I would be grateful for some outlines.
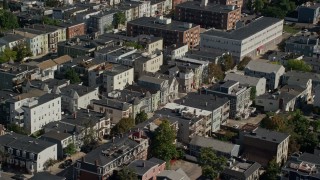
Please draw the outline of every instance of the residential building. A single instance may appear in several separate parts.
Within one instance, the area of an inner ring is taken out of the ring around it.
[[[297,108],[300,108],[302,104],[308,101],[309,93],[308,95],[309,92],[307,88],[303,88],[299,86],[295,85],[286,85],[281,88],[281,89],[274,93],[267,93],[263,95],[256,97],[255,102],[256,106],[262,108],[263,111],[270,111],[275,112],[279,110],[284,111],[293,111]]]
[[[49,51],[49,44],[48,33],[43,31],[36,30],[31,28],[20,28],[14,30],[15,33],[21,35],[25,37],[27,45],[30,49],[34,57],[35,56],[41,55],[43,54],[47,54]]]
[[[310,79],[301,79],[298,77],[289,77],[287,81],[287,85],[291,86],[295,87],[293,86],[298,86],[304,89],[305,89],[304,95],[305,93],[304,101],[308,102],[312,102],[313,101],[312,92],[312,80]]]
[[[288,84],[288,82],[289,78],[293,77],[302,81],[308,81],[310,78],[312,81],[312,90],[320,84],[320,75],[317,73],[309,72],[305,72],[293,70],[289,70],[291,71],[288,71],[284,74],[283,75],[281,80],[283,85]]]
[[[262,77],[266,78],[266,89],[269,90],[274,90],[278,88],[281,80],[282,74],[283,76],[285,72],[285,68],[281,65],[273,64],[267,62],[259,61],[255,61],[257,60],[253,61],[250,61],[247,65],[244,70],[245,75],[255,77],[262,78]]]
[[[75,37],[85,35],[87,30],[86,26],[84,22],[66,22],[64,23],[60,23],[58,26],[66,28],[66,40],[71,39]]]
[[[151,35],[141,35],[134,38],[133,38],[135,41],[135,38],[137,42],[144,47],[146,53],[147,52],[149,54],[156,54],[163,50],[163,38],[161,37],[155,37]]]
[[[320,171],[319,166],[320,158],[318,155],[314,154],[306,153],[294,153],[288,160],[284,165],[281,170],[281,180],[285,180],[294,179],[299,180],[306,179],[319,180],[320,178]]]
[[[28,28],[31,28],[35,30],[37,30],[44,33],[48,35],[47,39],[46,39],[48,43],[48,51],[54,53],[56,53],[58,50],[57,43],[60,42],[66,41],[66,29],[65,27],[61,27],[49,25],[35,24]]]
[[[125,88],[126,86],[131,85],[134,81],[134,68],[126,66],[120,65],[113,65],[111,69],[105,70],[103,74],[103,82],[105,85],[106,91],[109,92],[113,91],[114,90],[121,90]]]
[[[186,44],[191,48],[195,47],[199,44],[200,30],[200,26],[189,23],[185,23],[177,21],[173,21],[170,19],[164,18],[161,16],[157,18],[149,17],[142,17],[131,21],[127,23],[127,35],[132,36],[137,36],[141,34],[153,35],[159,37],[163,37],[164,45],[170,45],[179,43]]]
[[[262,77],[261,78],[248,76],[246,75],[237,74],[233,73],[229,73],[225,76],[224,80],[226,81],[231,80],[239,82],[240,85],[244,86],[248,86],[252,88],[255,88],[256,92],[256,96],[258,96],[264,94],[266,91],[266,78]]]
[[[283,28],[283,20],[267,17],[260,17],[253,21],[249,24],[230,31],[223,31],[215,29],[209,30],[201,34],[200,49],[202,51],[207,51],[212,52],[221,53],[230,52],[237,61],[241,61],[245,56],[256,57],[263,54],[269,50],[274,48],[277,44],[281,42],[282,38]]]
[[[160,70],[160,68],[163,64],[163,54],[160,52],[161,53],[153,54],[148,55],[150,54],[143,53],[139,56],[136,58],[135,58],[131,56],[132,60],[134,60],[134,69],[135,71],[138,75],[139,76],[145,72],[150,72],[154,73]],[[126,64],[126,62],[131,61],[126,58],[123,59],[123,64]]]
[[[150,6],[150,15],[151,17],[155,17],[160,15],[164,15],[166,13],[165,4],[166,1],[164,0],[152,0]]]
[[[180,168],[176,169],[178,170],[165,170],[158,174],[157,176],[157,180],[191,180],[184,171]]]
[[[174,101],[176,104],[180,104],[182,106],[178,108],[182,110],[185,106],[189,109],[191,109],[191,113],[194,113],[196,108],[196,112],[197,114],[199,110],[199,115],[203,115],[207,117],[206,124],[206,128],[210,122],[211,126],[211,132],[215,132],[219,130],[221,124],[224,125],[229,117],[230,105],[230,101],[226,98],[222,98],[216,97],[212,95],[207,95],[199,93],[188,93],[185,97]],[[171,109],[170,107],[166,105],[165,107]]]
[[[25,135],[17,134],[12,132],[7,134],[0,137],[0,148],[2,152],[7,152],[9,157],[5,157],[4,161],[13,166],[18,166],[22,169],[27,171],[29,173],[34,173],[38,172],[43,171],[45,166],[45,162],[50,159],[57,160],[57,145],[53,143],[44,141],[39,139],[32,138]]]
[[[318,46],[319,44],[319,40],[318,36],[306,35],[302,34],[302,35],[293,36],[289,38],[289,39],[285,41],[285,52],[289,52],[298,54],[303,55],[309,57],[311,57],[318,53],[320,50]]]
[[[127,166],[128,168],[133,170],[136,175],[137,175],[139,179],[144,180],[156,179],[156,176],[160,173],[165,170],[166,166],[166,162],[162,160],[156,158],[152,158],[148,160],[135,160],[132,162]]]
[[[233,161],[229,161],[228,163],[229,167],[226,167],[221,173],[220,178],[223,180],[231,180],[235,179],[240,180],[252,180],[259,179],[260,173],[259,174],[259,170],[261,167],[260,163],[243,160],[237,160],[233,159]]]
[[[318,23],[319,19],[319,16],[320,4],[315,2],[307,2],[298,7],[298,22],[301,23],[310,23],[314,24]]]
[[[121,166],[130,164],[133,160],[146,159],[149,145],[147,137],[143,135],[142,130],[137,132],[132,132],[129,136],[125,135],[125,137],[115,138],[110,142],[103,144],[97,148],[93,150],[87,154],[81,159],[76,161],[75,167],[75,179],[83,180],[86,179],[102,179],[110,177],[113,173],[114,170]]]
[[[90,16],[89,21],[89,28],[93,28],[91,29],[95,32],[99,32],[99,34],[103,34],[109,31],[113,30],[114,22],[114,14],[118,12],[115,10],[111,10],[109,11],[102,11],[98,14]]]
[[[86,87],[81,85],[71,84],[67,86],[62,88],[57,88],[55,94],[59,94],[61,96],[62,104],[62,109],[65,109],[71,112],[73,112],[80,108],[87,109],[90,104],[90,101],[94,99],[99,99],[98,94],[98,88],[88,87]]]
[[[75,20],[76,18],[76,22],[84,22],[87,28],[89,24],[89,20],[91,16],[96,15],[102,12],[100,11],[102,10],[96,9],[90,9],[84,12],[78,13],[77,13],[75,17],[76,17]]]
[[[234,5],[227,5],[209,4],[207,0],[202,0],[201,2],[197,1],[187,1],[183,3],[178,4],[175,8],[174,16],[175,20],[197,24],[199,24],[202,28],[206,28],[206,29],[210,28],[223,29],[229,30],[234,29],[236,24],[241,18],[241,8],[239,8]]]
[[[23,93],[27,93],[35,89],[40,90],[46,93],[50,93],[55,92],[57,88],[62,88],[70,84],[70,80],[64,79],[59,80],[57,79],[50,79],[43,81],[39,80],[35,80],[31,81],[27,80],[23,83],[22,87],[22,91]]]
[[[25,37],[19,34],[10,34],[6,35],[0,38],[0,43],[5,45],[6,48],[13,49],[11,48],[15,47],[20,44],[24,44],[25,42]]]
[[[174,45],[167,46],[164,51],[165,55],[166,56],[167,56],[172,60],[179,58],[180,58],[184,57],[187,52],[188,52],[189,48],[187,44],[172,44]]]
[[[0,120],[0,124],[5,124],[9,122],[10,122],[10,107],[7,102],[8,102],[12,99],[11,98],[16,96],[20,94],[17,93],[12,91],[6,90],[0,90]],[[4,129],[4,126],[3,127]]]
[[[121,11],[125,13],[126,19],[127,22],[135,19],[139,18],[139,6],[141,3],[137,1],[130,1],[128,2],[124,1],[118,6],[116,7]]]
[[[92,99],[90,106],[92,107],[93,111],[103,113],[108,113],[111,123],[116,124],[123,118],[127,118],[132,117],[132,104],[126,103],[128,102],[123,102],[116,99],[107,98],[109,99],[93,100]]]
[[[240,1],[236,0],[209,0],[209,2],[214,4],[229,5],[234,5],[240,8],[243,6],[243,0],[238,0]]]
[[[180,142],[184,144],[188,144],[193,137],[196,136],[209,136],[211,133],[211,126],[210,117],[197,114],[196,110],[195,109],[193,113],[191,108],[187,108],[189,107],[182,108],[178,104],[172,103],[168,103],[163,109],[156,111],[155,112],[155,116],[165,117],[170,121],[176,121],[178,125],[177,137],[177,141]],[[177,109],[172,109],[175,107]]]
[[[37,64],[36,66],[39,68],[40,72],[39,77],[36,78],[43,81],[50,79],[54,79],[54,75],[56,70],[57,70],[57,65],[53,60],[49,59],[49,60],[44,61]]]
[[[67,7],[62,7],[54,8],[52,11],[52,17],[55,19],[67,20],[72,19],[76,16],[76,14],[83,12],[85,12],[89,9],[87,8],[76,6],[65,6]]]
[[[21,86],[21,85],[26,79],[33,80],[39,75],[39,68],[32,66],[21,64],[14,64],[4,63],[0,65],[0,89],[11,89],[9,90],[15,89]]]
[[[259,128],[244,135],[243,144],[244,149],[244,153],[243,157],[251,161],[259,162],[262,166],[266,166],[271,160],[275,158],[276,163],[280,164],[287,161],[288,153],[288,149],[289,139],[290,135],[283,133],[275,131],[271,131],[263,128]]]
[[[6,129],[4,125],[0,124],[0,136],[2,136],[6,134]]]
[[[189,145],[189,152],[191,156],[199,157],[200,155],[201,148],[211,148],[215,151],[218,156],[224,156],[228,158],[233,157],[238,157],[239,153],[240,146],[238,145],[232,144],[228,142],[221,141],[210,137],[194,136],[190,142]]]
[[[57,144],[57,150],[59,158],[63,158],[64,152],[63,150],[70,144],[74,144],[75,148],[79,151],[84,144],[85,139],[87,136],[91,136],[95,138],[102,138],[105,136],[110,134],[111,128],[111,124],[109,114],[105,113],[100,113],[92,111],[85,109],[80,109],[72,114],[64,116],[59,122],[53,122],[46,125],[44,127],[45,134],[41,136],[41,139],[52,142]]]
[[[222,98],[226,98],[230,100],[230,118],[237,119],[248,118],[251,112],[249,107],[252,103],[251,99],[250,98],[251,87],[245,86],[241,86],[239,82],[230,80],[228,81],[219,83],[210,87],[206,89],[205,90],[206,94],[211,94],[218,97]]]
[[[320,107],[320,86],[318,85],[314,90],[315,94],[314,99],[314,106]]]
[[[57,64],[57,73],[58,73],[62,72],[60,71],[64,69],[64,65],[69,62],[73,60],[72,59],[69,55],[62,55],[64,56],[60,56],[52,60]]]

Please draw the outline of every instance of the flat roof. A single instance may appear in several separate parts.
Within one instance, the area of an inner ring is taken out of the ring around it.
[[[245,136],[253,138],[260,139],[266,141],[274,142],[279,143],[283,142],[283,141],[291,135],[288,135],[288,134],[275,131],[272,131],[267,129],[261,128],[259,127],[251,133],[250,134],[246,134]]]
[[[228,39],[241,40],[243,40],[267,28],[276,23],[283,21],[282,19],[273,18],[269,17],[261,17],[244,26],[234,30],[230,31],[226,31],[214,29],[207,31],[203,33],[205,35],[214,36]]]
[[[175,6],[177,7],[180,7],[188,9],[193,9],[201,11],[209,11],[217,13],[228,13],[233,11],[239,9],[239,8],[233,5],[227,5],[213,4],[209,3],[205,6],[201,6],[201,2],[199,1],[188,1],[181,3]]]

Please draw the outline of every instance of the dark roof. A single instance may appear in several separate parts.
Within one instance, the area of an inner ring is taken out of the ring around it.
[[[65,133],[68,133],[72,135],[75,133],[81,133],[84,128],[83,126],[80,126],[61,121],[57,121],[55,122],[51,122],[45,125],[44,127],[46,130],[47,131],[57,131]]]
[[[156,18],[152,17],[142,17],[128,22],[128,24],[132,24],[142,26],[158,29],[160,29],[172,31],[178,31],[183,32],[190,29],[191,28],[186,28],[184,22],[177,21],[171,20],[173,21],[169,24],[165,24],[155,23],[157,20]],[[198,25],[192,24],[192,28],[193,28],[200,25]]]
[[[203,34],[212,36],[216,36],[222,38],[232,39],[237,40],[243,40],[261,31],[274,24],[278,22],[283,21],[282,19],[278,19],[269,17],[260,17],[249,24],[232,31],[225,31],[213,29],[203,33]]]
[[[50,174],[51,173],[47,172],[43,171],[45,172],[39,172],[35,174],[34,175],[31,179],[30,177],[30,180],[64,180],[67,178],[63,177],[62,177]]]
[[[266,141],[280,143],[282,142],[291,135],[288,135],[288,134],[275,131],[268,130],[263,128],[259,128],[257,129],[251,133],[249,134],[244,135],[251,138],[253,138],[260,139],[264,141]]]
[[[164,162],[166,161],[153,157],[148,160],[149,161],[156,163],[160,165],[167,162]]]
[[[227,98],[214,97],[213,95],[208,95],[196,93],[188,93],[187,96],[184,97],[180,99],[174,101],[175,103],[180,104],[180,103],[183,105],[205,110],[212,111],[220,107],[225,104],[229,101]]]
[[[238,9],[235,5],[233,10],[233,5],[226,5],[214,4],[210,4],[210,3],[205,6],[201,6],[201,2],[199,1],[188,1],[181,3],[175,6],[188,9],[192,9],[204,11],[208,11],[218,13],[228,13],[233,11],[237,9]]]
[[[232,168],[225,168],[222,173],[223,175],[226,174],[229,176],[230,176],[237,179],[246,179],[251,176],[254,172],[258,171],[261,166],[259,163],[255,162],[241,162],[237,161],[230,167]]]
[[[304,152],[306,153],[301,154],[299,158],[299,160],[312,163],[319,165],[320,165],[320,156],[313,154],[308,153]]]
[[[128,165],[128,168],[133,170],[137,175],[142,176],[143,176],[152,168],[158,165],[158,164],[151,161],[145,160],[136,160],[132,162]]]
[[[27,152],[39,153],[48,148],[55,145],[55,143],[48,142],[43,140],[33,138],[26,135],[17,134],[12,132],[13,133],[6,134],[2,136],[0,136],[0,144],[3,146],[24,150],[29,151]]]
[[[67,86],[60,89],[61,93],[67,96],[72,96],[73,91],[77,92],[78,95],[81,96],[85,95],[89,93],[91,93],[91,92],[96,90],[97,89],[93,87],[89,87],[81,85],[73,84],[71,84]]]
[[[7,90],[9,91],[4,90],[0,90],[0,102],[3,101],[10,99],[13,97],[17,96],[18,95],[20,94]]]
[[[17,34],[10,34],[5,36],[4,36],[1,38],[0,39],[1,42],[9,43],[12,42],[22,40],[25,38],[21,35]]]
[[[57,131],[50,131],[46,133],[41,136],[41,139],[45,140],[46,138],[55,139],[61,141],[65,139],[66,139],[71,136],[71,134],[63,132]]]
[[[119,101],[115,99],[111,99],[107,98],[109,99],[93,100],[92,99],[91,103],[106,107],[109,107],[113,109],[118,109],[122,111],[124,111],[128,110],[131,105],[125,102]]]
[[[288,77],[290,76],[294,77],[298,77],[302,79],[302,78],[307,79],[312,79],[313,82],[320,82],[320,74],[316,73],[309,72],[305,72],[293,70],[292,71],[288,71],[283,75]]]
[[[105,115],[101,113],[96,112],[88,110],[89,109],[81,109],[76,112],[76,115],[73,115],[75,114],[65,116],[60,120],[63,122],[71,124],[76,126],[81,126],[85,127],[88,124],[94,125],[101,120],[105,118]]]

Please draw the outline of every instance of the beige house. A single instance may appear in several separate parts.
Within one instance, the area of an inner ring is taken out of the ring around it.
[[[114,90],[121,90],[125,88],[126,86],[131,85],[134,81],[134,70],[132,67],[120,65],[114,65],[113,67],[107,70],[103,73],[103,82],[105,85],[108,93]]]
[[[160,70],[160,68],[163,64],[163,55],[162,53],[156,54],[151,54],[151,55],[147,53],[142,53],[142,56],[138,57],[140,58],[135,59],[134,64],[135,72],[139,74],[140,75],[144,72],[156,72]]]

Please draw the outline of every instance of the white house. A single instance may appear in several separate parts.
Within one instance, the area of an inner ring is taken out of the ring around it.
[[[9,133],[0,137],[0,151],[8,153],[8,156],[4,160],[13,167],[18,166],[24,170],[30,173],[34,173],[39,172],[44,170],[46,161],[50,159],[57,160],[57,145],[54,143],[48,142],[38,139],[33,138],[28,136],[14,133]]]
[[[114,90],[121,90],[125,88],[126,86],[131,85],[134,81],[134,68],[126,66],[119,65],[115,65],[110,69],[105,71],[103,75],[103,83],[107,85],[106,86],[107,92],[110,92]]]

